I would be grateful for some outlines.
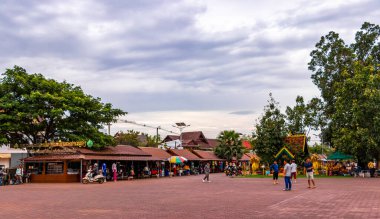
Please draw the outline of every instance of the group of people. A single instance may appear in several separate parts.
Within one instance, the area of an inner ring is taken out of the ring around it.
[[[226,166],[225,171],[226,175],[229,176],[235,176],[242,175],[242,170],[243,170],[241,166],[240,165],[238,166],[234,163],[230,163]]]
[[[91,166],[90,164],[88,171],[92,172],[91,177],[95,177],[97,175],[103,175],[105,179],[109,178],[110,180],[111,176],[109,169],[107,167],[106,163],[103,163],[101,167],[102,168],[99,168],[98,163],[95,163]],[[113,175],[112,179],[115,181],[117,181],[117,167],[116,163],[113,163],[112,166],[112,171]]]
[[[18,165],[15,174],[13,171],[13,175],[9,169],[1,168],[0,171],[0,186],[10,185],[14,185],[21,184],[25,181],[23,179],[24,175],[24,171],[22,165]],[[27,173],[25,176],[26,181],[27,180],[28,180],[29,175]]]
[[[288,160],[284,160],[284,166],[283,171],[285,186],[284,191],[291,191],[292,189],[292,183],[296,183],[297,175],[297,165],[293,159],[290,164],[286,161]],[[310,159],[307,159],[305,163],[304,164],[304,172],[308,180],[308,188],[316,188],[314,178],[313,169],[313,165]],[[273,174],[273,184],[278,184],[278,181],[279,167],[276,160],[270,167],[270,170]]]

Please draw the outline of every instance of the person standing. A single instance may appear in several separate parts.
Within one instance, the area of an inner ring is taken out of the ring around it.
[[[102,166],[102,173],[105,179],[105,183],[106,182],[107,174],[107,170],[106,163],[103,163]]]
[[[305,173],[308,180],[308,188],[316,188],[313,175],[313,166],[309,158],[308,158],[305,163],[304,166],[304,173]],[[313,187],[311,187],[311,182],[313,185]]]
[[[368,163],[368,167],[370,172],[370,177],[374,177],[375,173],[375,169],[376,171],[375,167],[375,163],[371,161]]]
[[[16,170],[16,184],[21,184],[23,183],[22,178],[23,168],[22,170],[22,165],[19,165],[17,169]]]
[[[211,182],[209,179],[210,169],[210,165],[211,164],[207,163],[204,168],[205,177],[204,177],[202,181],[203,181],[204,183],[207,178],[207,182]]]
[[[112,169],[114,182],[118,181],[117,180],[117,167],[116,163],[113,163],[112,165]]]
[[[285,188],[284,187],[283,191],[291,191],[292,186],[291,179],[291,166],[285,159],[284,161],[284,172]]]
[[[278,166],[277,161],[274,161],[272,165],[270,166],[270,170],[273,171],[273,184],[278,184],[278,173],[279,169]]]
[[[297,173],[297,163],[296,165],[295,160],[292,160],[292,162],[290,166],[291,166],[291,179],[293,183],[293,177],[294,179],[294,183],[296,183]]]
[[[3,186],[3,181],[4,175],[3,168],[0,168],[0,186]]]

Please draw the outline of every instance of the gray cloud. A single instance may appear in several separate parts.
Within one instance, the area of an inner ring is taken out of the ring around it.
[[[241,115],[248,115],[256,113],[255,112],[251,110],[244,110],[240,111],[231,112],[228,114]]]
[[[350,34],[360,28],[361,23],[371,18],[373,22],[380,22],[379,3],[375,1],[367,1],[363,4],[356,2],[347,2],[337,7],[327,6],[306,1],[298,1],[292,10],[284,10],[277,18],[269,20],[255,17],[256,25],[237,28],[231,31],[219,32],[208,32],[197,27],[198,16],[208,12],[207,6],[187,1],[154,0],[136,1],[40,1],[18,1],[4,0],[0,9],[0,63],[3,69],[18,65],[25,67],[30,72],[40,72],[50,77],[81,85],[86,91],[130,112],[177,110],[229,110],[234,114],[249,113],[244,109],[261,110],[270,92],[277,93],[281,104],[291,104],[298,93],[311,98],[319,93],[310,81],[310,74],[307,70],[308,55],[320,37],[330,30],[335,30]]]

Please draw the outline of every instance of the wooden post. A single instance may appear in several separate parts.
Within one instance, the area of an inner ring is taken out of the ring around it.
[[[83,170],[82,167],[83,169],[82,165],[84,165],[82,163],[83,159],[80,159],[80,181],[82,184],[82,177],[83,179],[82,174]]]
[[[66,175],[67,175],[67,168],[68,164],[67,166],[67,160],[64,160],[63,170],[63,174]]]
[[[46,173],[46,163],[44,160],[43,162],[42,175],[45,175]]]

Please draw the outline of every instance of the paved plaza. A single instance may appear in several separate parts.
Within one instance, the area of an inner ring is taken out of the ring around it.
[[[0,187],[0,218],[140,218],[279,218],[380,218],[380,179],[362,178],[322,178],[316,180],[317,189],[307,189],[306,179],[302,178],[298,180],[294,187],[294,191],[288,192],[282,191],[283,184],[282,179],[280,185],[273,185],[270,178],[230,178],[220,174],[211,174],[212,183],[202,183],[201,176],[192,176],[158,179],[148,179],[131,181],[109,182],[102,184],[93,184],[83,185],[78,183],[66,184],[27,184],[16,186]]]

